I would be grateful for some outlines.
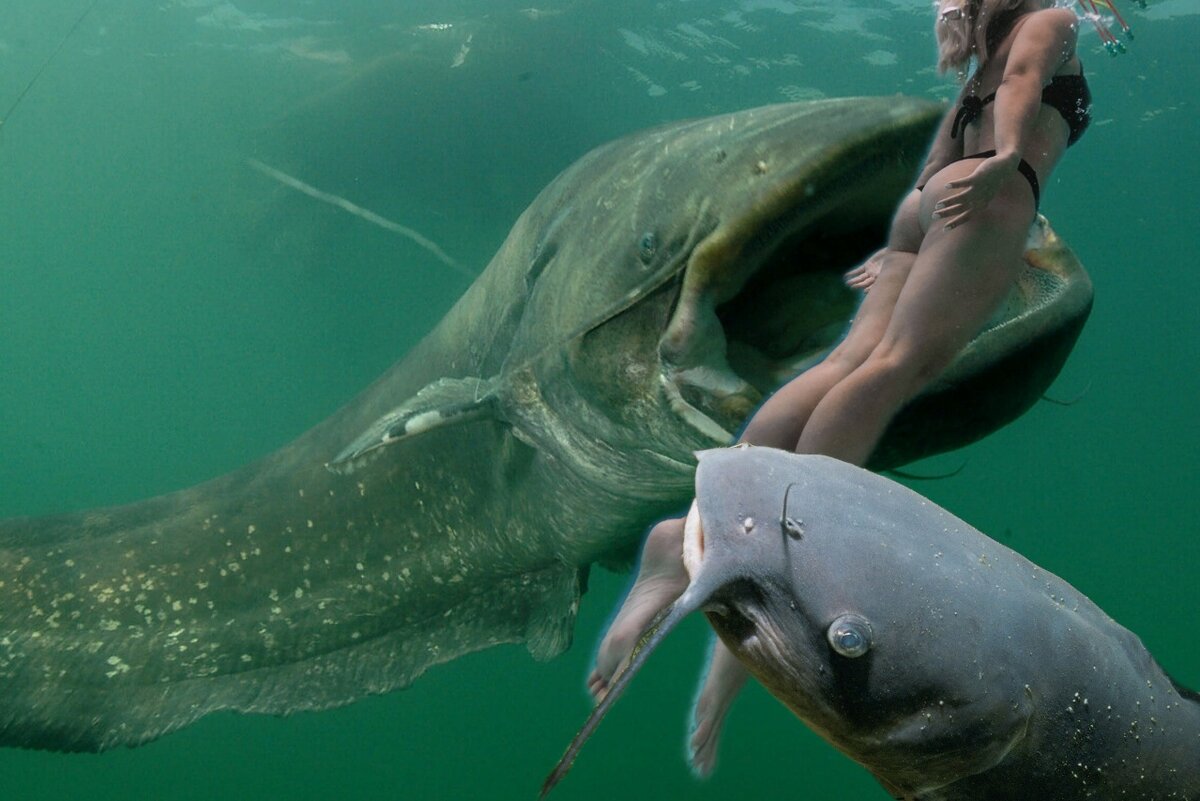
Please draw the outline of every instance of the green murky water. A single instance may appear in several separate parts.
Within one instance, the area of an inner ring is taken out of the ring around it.
[[[253,158],[419,232],[470,271],[480,270],[526,203],[559,170],[595,144],[658,122],[790,99],[897,92],[947,98],[955,88],[933,74],[928,4],[919,0],[864,0],[856,5],[764,0],[568,2],[297,0],[99,0],[0,130],[0,515],[37,514],[124,502],[195,483],[271,451],[321,419],[385,369],[439,319],[470,281],[415,242],[287,187],[248,164]],[[1089,28],[1080,44],[1096,99],[1096,123],[1046,186],[1043,210],[1089,268],[1097,287],[1096,311],[1052,395],[1081,400],[1069,408],[1045,404],[987,441],[924,466],[932,471],[967,463],[954,479],[920,486],[930,497],[1079,587],[1143,639],[1167,669],[1186,685],[1200,686],[1200,539],[1195,534],[1200,366],[1196,214],[1200,159],[1194,154],[1200,1],[1152,0],[1147,12],[1123,3],[1139,38],[1128,55],[1110,60]],[[7,799],[261,799],[530,798],[588,709],[581,685],[594,641],[628,579],[599,572],[584,602],[575,646],[558,660],[538,665],[516,646],[494,649],[433,670],[411,689],[328,712],[281,719],[219,715],[144,747],[92,757],[0,751],[0,797]],[[561,798],[884,798],[866,773],[817,739],[761,690],[750,689],[731,713],[717,775],[703,784],[691,779],[683,759],[684,722],[705,647],[705,626],[697,619],[659,654],[607,721],[559,792]],[[0,9],[0,110],[18,97],[89,4],[89,0],[7,0]]]

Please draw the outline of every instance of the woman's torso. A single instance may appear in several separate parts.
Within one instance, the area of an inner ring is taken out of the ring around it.
[[[1070,129],[1061,111],[1043,102],[1038,109],[1035,125],[1021,155],[1044,181],[1067,149]],[[968,95],[984,98],[996,91],[1002,80],[1012,46],[1022,27],[1035,14],[1044,12],[1033,12],[1018,19],[981,69],[977,69],[965,86],[959,100]],[[964,155],[995,149],[994,120],[995,102],[985,104],[978,118],[961,132]],[[1081,75],[1082,66],[1072,44],[1072,50],[1066,55],[1053,76]]]

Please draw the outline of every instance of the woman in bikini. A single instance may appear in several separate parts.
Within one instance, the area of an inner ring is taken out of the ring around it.
[[[844,341],[825,360],[782,387],[750,419],[739,441],[808,453],[820,453],[862,466],[896,412],[933,380],[980,329],[1011,288],[1021,267],[1027,234],[1038,208],[1041,187],[1066,149],[1081,135],[1089,120],[1090,97],[1076,51],[1077,17],[1070,9],[1053,7],[1050,0],[939,0],[935,25],[941,71],[964,71],[973,60],[975,68],[960,97],[942,122],[914,190],[898,206],[886,248],[848,278],[853,285],[869,290]],[[644,546],[637,580],[601,644],[587,687],[598,700],[603,694],[653,615],[678,597],[688,582],[682,563],[682,519],[668,519],[653,527]],[[718,641],[697,705],[691,744],[693,766],[703,775],[712,768],[721,720],[746,677],[744,669]]]

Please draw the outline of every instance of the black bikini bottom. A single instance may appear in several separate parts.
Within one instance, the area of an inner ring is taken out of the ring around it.
[[[1040,184],[1035,170],[1027,161],[1021,158],[1016,169],[1026,178],[1031,188],[1035,205],[1035,211],[1040,207]],[[969,155],[953,160],[956,161],[978,158],[989,158],[996,155],[996,150],[993,149]],[[918,191],[922,191],[925,185],[916,187]]]

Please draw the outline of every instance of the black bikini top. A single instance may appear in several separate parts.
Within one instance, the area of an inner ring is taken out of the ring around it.
[[[1055,75],[1042,91],[1041,102],[1059,111],[1069,128],[1068,146],[1074,144],[1082,135],[1091,121],[1091,95],[1085,76],[1081,73],[1077,75]],[[972,94],[964,96],[952,126],[951,138],[956,138],[965,127],[980,116],[984,107],[995,99],[996,93],[994,92],[982,99]]]

